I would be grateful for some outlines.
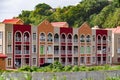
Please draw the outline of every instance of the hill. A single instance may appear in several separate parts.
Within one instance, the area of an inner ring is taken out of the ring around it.
[[[47,19],[52,22],[55,21],[65,21],[69,23],[71,27],[79,27],[83,22],[87,22],[91,25],[89,26],[93,26],[97,25],[104,28],[109,27],[115,27],[120,25],[120,0],[82,0],[80,3],[74,6],[69,6],[61,8],[57,8],[53,9],[52,7],[47,4],[43,3],[41,3],[35,6],[34,10],[32,11],[23,10],[21,14],[20,13],[18,17],[22,19],[25,23],[26,24],[30,24],[37,25],[45,19]]]

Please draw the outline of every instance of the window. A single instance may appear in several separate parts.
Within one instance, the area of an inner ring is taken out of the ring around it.
[[[24,46],[24,54],[29,54],[29,46],[25,45]]]
[[[93,35],[93,41],[95,41],[95,35]]]
[[[86,53],[91,53],[91,48],[92,47],[88,46],[86,48]]]
[[[86,58],[82,57],[80,59],[80,64],[84,64],[85,63],[85,59]]]
[[[47,53],[49,54],[53,53],[52,50],[52,46],[49,45],[47,48]]]
[[[13,46],[9,45],[7,47],[7,53],[12,53],[12,47]]]
[[[36,40],[36,33],[33,33],[33,40]]]
[[[2,39],[2,32],[0,32],[0,39]]]
[[[111,41],[111,36],[109,36],[109,41]]]
[[[37,62],[35,57],[34,59],[33,57],[33,65],[36,65],[36,61]]]
[[[52,34],[50,32],[47,37],[47,41],[52,42],[53,41],[52,36]]]
[[[78,46],[74,46],[74,54],[78,54]]]
[[[84,46],[81,46],[80,49],[80,53],[84,53],[85,51]]]
[[[11,40],[12,38],[12,33],[10,32],[8,32],[8,40]]]
[[[9,68],[12,64],[12,59],[10,58],[8,58],[7,61],[8,64],[7,65]]]
[[[40,35],[40,41],[45,41],[45,35],[46,34],[42,33]]]
[[[33,45],[32,48],[32,52],[35,53],[36,53],[36,45]]]
[[[15,41],[17,42],[21,42],[21,33],[20,32],[16,32],[15,37]]]
[[[98,50],[101,50],[101,46],[98,46]]]
[[[81,35],[80,40],[80,42],[85,42],[85,38],[84,35]]]
[[[2,53],[2,45],[0,45],[0,53]]]
[[[94,56],[93,58],[92,56],[92,62],[94,63],[96,61]]]
[[[78,37],[76,33],[74,36],[74,42],[78,42]]]
[[[59,42],[59,35],[57,34],[55,34],[54,38],[54,42]]]
[[[90,35],[87,35],[86,40],[86,42],[91,42],[91,40]]]
[[[118,52],[120,55],[120,48],[118,48],[117,50],[117,54]]]
[[[40,48],[40,53],[41,55],[45,53],[44,51],[45,49],[44,50],[45,46],[41,45]]]

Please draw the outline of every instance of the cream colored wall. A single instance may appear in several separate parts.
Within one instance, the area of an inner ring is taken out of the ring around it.
[[[113,51],[113,62],[117,64],[119,63],[117,60],[119,56],[120,58],[120,53],[117,53],[118,46],[119,42],[118,44],[118,38],[120,38],[120,34],[118,33],[119,34],[114,34],[113,41],[114,42],[113,45],[115,47],[112,47]]]
[[[33,63],[33,58],[36,58],[37,61],[36,63],[39,61],[37,59],[39,59],[38,56],[38,45],[37,40],[39,40],[38,37],[37,30],[37,26],[31,26],[31,33],[32,45],[36,45],[36,53],[33,53],[33,51],[30,52],[32,52],[31,61],[32,65]],[[36,33],[36,40],[33,40],[33,33]],[[32,51],[32,46],[31,49]],[[36,66],[38,65],[37,63]]]
[[[14,51],[13,51],[13,25],[11,24],[5,24],[5,37],[4,35],[5,39],[5,54],[7,55],[6,62],[6,67],[9,67],[7,66],[8,62],[7,64],[7,59],[10,58],[12,59],[11,61],[12,65],[11,63],[11,67],[12,69],[13,65],[12,61],[13,63],[13,55],[12,55]],[[12,53],[8,53],[7,50],[7,46],[10,45],[12,46]],[[8,40],[8,32],[11,32],[12,34],[11,38],[12,38],[11,40]]]
[[[2,45],[2,53],[5,54],[5,24],[0,24],[0,31],[4,32],[2,33],[3,35],[2,39],[0,41],[0,45]]]

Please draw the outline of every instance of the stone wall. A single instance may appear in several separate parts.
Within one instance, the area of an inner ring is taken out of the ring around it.
[[[111,77],[120,76],[120,71],[91,71],[89,72],[55,72],[57,73],[50,72],[52,73],[48,72],[36,72],[28,73],[16,72],[8,73],[4,73],[2,74],[8,78],[12,78],[11,77],[15,79],[17,78],[19,80],[26,80],[28,74],[30,78],[31,75],[31,79],[34,80],[53,80],[53,78],[56,78],[56,80],[87,80],[85,79],[92,80],[106,80],[106,78]]]

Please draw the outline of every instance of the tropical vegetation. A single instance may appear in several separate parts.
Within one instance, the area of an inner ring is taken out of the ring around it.
[[[96,25],[97,25],[104,28],[109,27],[115,27],[120,25],[120,13],[119,15],[120,11],[120,0],[81,0],[81,2],[80,2],[76,5],[71,5],[64,7],[53,8],[49,5],[44,3],[39,3],[39,4],[35,6],[34,10],[30,11],[26,10],[24,10],[17,16],[20,18],[26,23],[24,24],[30,24],[37,25],[45,19],[47,19],[51,22],[56,21],[64,21],[68,22],[71,27],[78,27],[84,22],[88,22],[92,27]]]

